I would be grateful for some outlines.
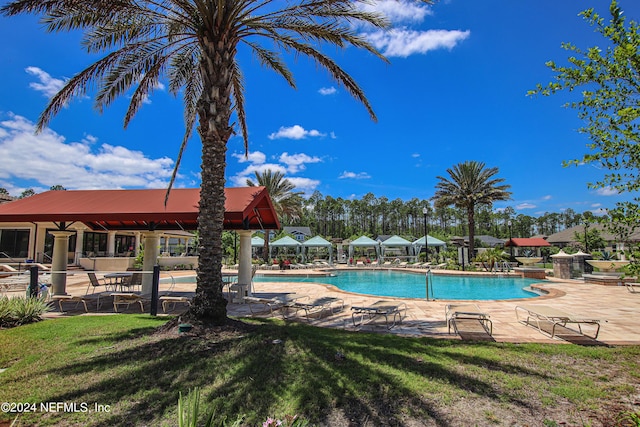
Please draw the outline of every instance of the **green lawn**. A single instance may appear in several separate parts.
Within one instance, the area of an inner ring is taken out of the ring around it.
[[[36,403],[36,412],[18,414],[18,425],[157,426],[176,426],[178,392],[185,394],[193,387],[200,387],[206,408],[216,411],[216,419],[234,421],[243,415],[244,425],[259,426],[269,416],[299,415],[314,425],[352,425],[372,426],[435,425],[439,426],[476,425],[568,425],[589,426],[608,425],[633,426],[633,414],[638,414],[637,398],[640,387],[640,347],[582,347],[574,345],[527,345],[476,343],[330,330],[276,320],[253,321],[255,330],[196,336],[174,332],[159,334],[153,332],[167,320],[143,315],[117,315],[109,316],[82,316],[52,320],[0,331],[0,377],[0,402]],[[64,402],[69,407],[54,406],[61,411],[42,410],[39,403]],[[0,411],[0,422],[14,419],[17,415]]]

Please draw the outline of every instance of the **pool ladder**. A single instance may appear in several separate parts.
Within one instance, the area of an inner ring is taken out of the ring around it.
[[[429,300],[429,295],[431,292],[431,299],[434,299],[433,294],[433,273],[431,269],[432,268],[428,268],[426,274],[426,299]]]

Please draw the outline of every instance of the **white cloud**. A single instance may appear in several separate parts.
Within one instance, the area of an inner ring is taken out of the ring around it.
[[[234,153],[232,156],[238,159],[239,163],[249,162],[250,163],[247,167],[229,179],[235,186],[246,186],[247,177],[255,182],[255,173],[259,174],[265,171],[270,170],[274,172],[280,172],[286,175],[296,173],[306,169],[306,164],[311,163],[317,163],[323,161],[318,157],[314,156],[310,156],[304,153],[290,154],[284,151],[278,158],[278,163],[265,163],[266,155],[260,152],[253,152],[247,160],[243,155]],[[321,182],[312,178],[284,176],[285,178],[292,182],[298,190],[302,191],[306,194],[310,194]]]
[[[326,88],[325,86],[317,91],[322,95],[332,95],[337,93],[337,89],[334,87],[333,86]]]
[[[261,164],[252,164],[248,166],[237,174],[235,176],[231,177],[231,181],[237,186],[246,186],[246,180],[250,179],[255,182],[255,173],[260,174],[268,170],[276,172],[286,173],[286,168],[281,165],[273,163],[265,163]]]
[[[309,137],[320,137],[327,136],[316,130],[305,130],[301,125],[295,125],[290,127],[280,127],[278,131],[269,135],[268,138],[272,140],[285,138],[286,139],[293,139],[297,140],[302,139]]]
[[[432,11],[425,4],[408,0],[381,0],[362,6],[365,11],[377,12],[385,16],[390,21],[393,23],[406,22],[422,22],[427,15],[433,15]]]
[[[414,153],[410,156],[414,158],[419,158],[421,155],[418,153]]]
[[[25,118],[11,114],[8,120],[0,122],[0,155],[3,165],[0,171],[0,180],[5,181],[25,180],[37,182],[47,188],[53,185],[61,185],[68,189],[162,188],[166,186],[174,164],[173,160],[167,157],[156,159],[147,158],[142,152],[130,150],[125,147],[106,144],[96,145],[98,139],[91,135],[85,136],[81,142],[66,142],[65,137],[48,128],[36,135],[34,124]]]
[[[31,66],[25,69],[26,72],[36,77],[40,82],[33,82],[29,84],[29,87],[43,93],[46,96],[50,98],[52,97],[60,91],[66,82],[65,80],[58,79],[51,77],[48,73],[37,67]]]
[[[342,179],[368,179],[372,177],[369,174],[365,172],[361,172],[357,173],[348,171],[345,171],[337,178]]]
[[[618,190],[616,188],[609,186],[605,186],[607,187],[599,188],[596,190],[596,194],[603,196],[611,196],[620,194]]]
[[[266,155],[259,151],[254,151],[256,152],[251,152],[247,155],[238,153],[233,153],[232,156],[238,159],[238,162],[241,163],[249,162],[253,164],[260,164],[265,163],[266,159]]]
[[[550,195],[546,195],[545,197],[544,195],[542,199],[546,201],[547,200],[551,200],[552,198],[552,196]]]
[[[306,154],[301,153],[290,155],[286,152],[283,152],[279,159],[280,162],[285,164],[288,172],[292,173],[296,173],[302,170],[306,169],[305,163],[317,163],[322,161],[319,157],[312,157]]]
[[[310,194],[317,188],[321,181],[308,178],[300,177],[288,177],[287,179],[292,182],[298,190],[302,191],[306,194]]]
[[[594,203],[589,206],[593,208],[598,208],[602,206],[602,204],[600,203]]]
[[[516,209],[532,209],[537,207],[536,205],[529,203],[525,203],[527,202],[516,205]]]
[[[381,50],[383,54],[389,57],[407,57],[413,54],[423,54],[433,50],[444,48],[452,49],[459,43],[469,37],[471,31],[447,30],[437,30],[419,31],[402,28],[385,31],[379,30],[364,35],[377,49]]]

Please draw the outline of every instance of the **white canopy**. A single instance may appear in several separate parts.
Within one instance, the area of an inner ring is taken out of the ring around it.
[[[352,259],[353,257],[353,247],[363,247],[374,248],[376,252],[376,256],[379,260],[380,256],[380,243],[366,236],[362,236],[349,244],[349,258]]]
[[[320,236],[316,236],[302,243],[303,247],[303,253],[306,248],[315,247],[324,247],[328,248],[329,256],[329,263],[331,264],[333,263],[332,252],[332,244],[328,241]]]
[[[300,250],[303,244],[288,236],[284,237],[270,243],[269,248],[270,255],[271,255],[271,251],[274,247],[278,248],[283,247],[292,247],[296,248],[296,255]]]
[[[408,256],[413,256],[412,251],[413,247],[412,243],[405,239],[399,236],[395,235],[381,242],[382,249],[382,254],[383,258],[386,254],[386,251],[390,248],[406,248]]]
[[[427,235],[427,239],[428,247],[445,247],[446,243],[434,237]],[[412,244],[414,248],[414,252],[416,255],[420,253],[425,244],[425,236],[413,242]]]
[[[256,236],[253,236],[251,240],[251,246],[254,247],[264,247],[264,239],[260,237]]]

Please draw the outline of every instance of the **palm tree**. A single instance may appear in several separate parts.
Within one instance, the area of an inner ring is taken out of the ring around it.
[[[285,178],[283,173],[278,171],[274,172],[269,169],[260,173],[254,172],[256,181],[255,183],[250,179],[245,180],[247,185],[252,187],[257,186],[263,186],[267,189],[279,219],[285,219],[289,221],[295,220],[299,218],[302,212],[302,207],[303,201],[302,196],[303,192],[294,192],[295,185]],[[269,230],[265,230],[263,257],[265,262],[269,262]]]
[[[511,194],[508,190],[511,185],[498,185],[505,180],[501,178],[492,178],[499,172],[497,167],[485,169],[485,163],[474,161],[466,161],[446,170],[450,177],[436,176],[441,181],[436,184],[436,191],[433,197],[435,205],[439,207],[454,205],[459,208],[466,210],[468,224],[469,244],[469,260],[473,257],[474,251],[475,225],[475,207],[481,205],[491,205],[494,201],[510,199]]]
[[[248,151],[248,133],[246,123],[243,75],[237,56],[239,48],[248,48],[263,66],[274,71],[295,88],[293,76],[280,53],[293,53],[310,58],[367,109],[372,119],[376,117],[363,91],[351,76],[320,50],[330,44],[343,49],[349,46],[365,50],[386,61],[376,49],[359,35],[359,24],[369,24],[379,28],[387,27],[387,22],[381,15],[359,9],[360,0],[301,0],[280,2],[249,0],[13,0],[0,8],[2,14],[9,16],[25,13],[44,14],[43,22],[49,32],[83,30],[83,44],[91,54],[104,53],[103,57],[77,74],[52,98],[40,117],[37,126],[40,132],[55,115],[75,97],[97,88],[96,107],[100,112],[119,97],[132,91],[124,122],[125,128],[163,77],[168,80],[170,92],[183,98],[186,129],[179,151],[167,195],[176,176],[183,152],[197,120],[202,145],[201,168],[201,198],[199,208],[200,257],[195,300],[189,313],[199,319],[222,325],[227,320],[226,303],[222,291],[222,236],[225,200],[224,193],[227,141],[235,132],[232,117],[238,124]]]

